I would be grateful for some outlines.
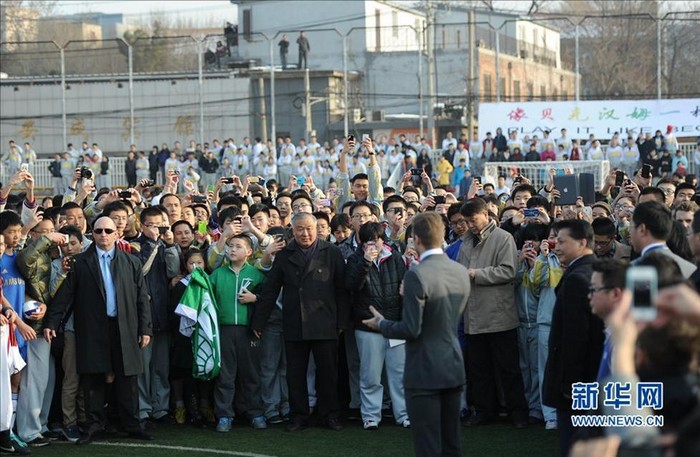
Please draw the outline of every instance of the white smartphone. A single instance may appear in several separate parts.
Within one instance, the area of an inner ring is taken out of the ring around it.
[[[412,237],[411,237],[407,239],[407,249],[414,250],[415,248],[414,241]]]
[[[626,288],[631,291],[633,295],[632,308],[633,317],[638,321],[645,322],[653,321],[657,316],[657,309],[654,303],[658,292],[658,275],[655,268],[648,266],[634,266],[627,269],[626,280]]]
[[[27,172],[29,168],[29,164],[27,163],[22,163],[20,166],[20,170],[24,172]]]
[[[363,134],[362,137],[362,142],[363,142],[369,139],[370,138],[369,134]]]

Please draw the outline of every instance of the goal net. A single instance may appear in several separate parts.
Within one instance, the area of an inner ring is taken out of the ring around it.
[[[505,175],[510,178],[514,177],[520,174],[529,179],[534,187],[538,189],[546,184],[548,179],[548,171],[553,168],[556,170],[561,170],[558,174],[563,174],[565,168],[571,169],[574,174],[585,173],[592,173],[595,177],[595,186],[596,190],[600,189],[605,181],[605,177],[610,173],[610,163],[606,161],[584,161],[530,162],[488,162],[484,164],[484,172],[483,183],[489,182],[496,184],[499,175]]]

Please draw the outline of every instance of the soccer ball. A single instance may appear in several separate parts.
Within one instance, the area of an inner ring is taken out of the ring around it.
[[[23,304],[22,313],[23,311],[23,317],[26,319],[30,318],[32,314],[36,312],[39,308],[40,304],[41,303],[35,300],[29,300]]]

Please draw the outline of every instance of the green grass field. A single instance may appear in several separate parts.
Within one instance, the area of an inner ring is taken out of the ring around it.
[[[292,457],[296,456],[313,457],[331,456],[338,457],[365,457],[370,456],[403,457],[413,455],[411,431],[391,425],[385,425],[375,432],[364,431],[359,422],[346,422],[343,432],[314,428],[294,433],[286,432],[284,426],[274,426],[267,430],[257,431],[240,424],[234,424],[233,430],[227,434],[216,433],[211,429],[197,429],[187,426],[159,425],[153,432],[156,440],[148,442],[117,439],[79,446],[65,442],[54,442],[48,447],[31,449],[33,456],[89,457],[165,457],[223,455],[258,457]],[[462,451],[464,456],[495,457],[524,456],[554,456],[556,452],[556,432],[544,430],[544,426],[533,426],[520,431],[505,423],[498,423],[493,425],[462,429]]]

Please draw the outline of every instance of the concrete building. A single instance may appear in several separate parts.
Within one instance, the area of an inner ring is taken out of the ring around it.
[[[17,42],[34,41],[37,39],[37,21],[39,17],[39,11],[35,9],[18,6],[10,3],[0,8],[0,42],[6,43],[1,50],[4,52],[13,52],[21,47]]]
[[[280,65],[279,42],[284,33],[290,41],[288,60],[292,66],[296,66],[298,54],[296,40],[300,30],[305,30],[310,43],[309,68],[313,70],[342,70],[346,52],[347,68],[359,75],[360,96],[354,98],[350,107],[353,122],[380,122],[389,114],[429,115],[437,107],[438,125],[454,131],[467,123],[463,111],[470,101],[475,103],[474,114],[480,101],[495,101],[498,91],[502,101],[530,100],[544,97],[555,100],[573,98],[576,74],[564,68],[561,60],[559,31],[527,20],[514,14],[475,9],[475,81],[469,81],[469,9],[449,4],[431,4],[431,11],[406,7],[406,3],[373,0],[344,2],[323,2],[309,1],[273,2],[250,0],[232,0],[238,7],[239,57],[269,66],[271,58],[275,65]],[[426,27],[429,13],[434,17],[433,40],[433,67],[429,68]],[[430,106],[428,100],[430,72],[434,73],[436,106]],[[496,72],[496,38],[499,47],[498,68]],[[439,109],[446,105],[454,110],[447,113]]]

